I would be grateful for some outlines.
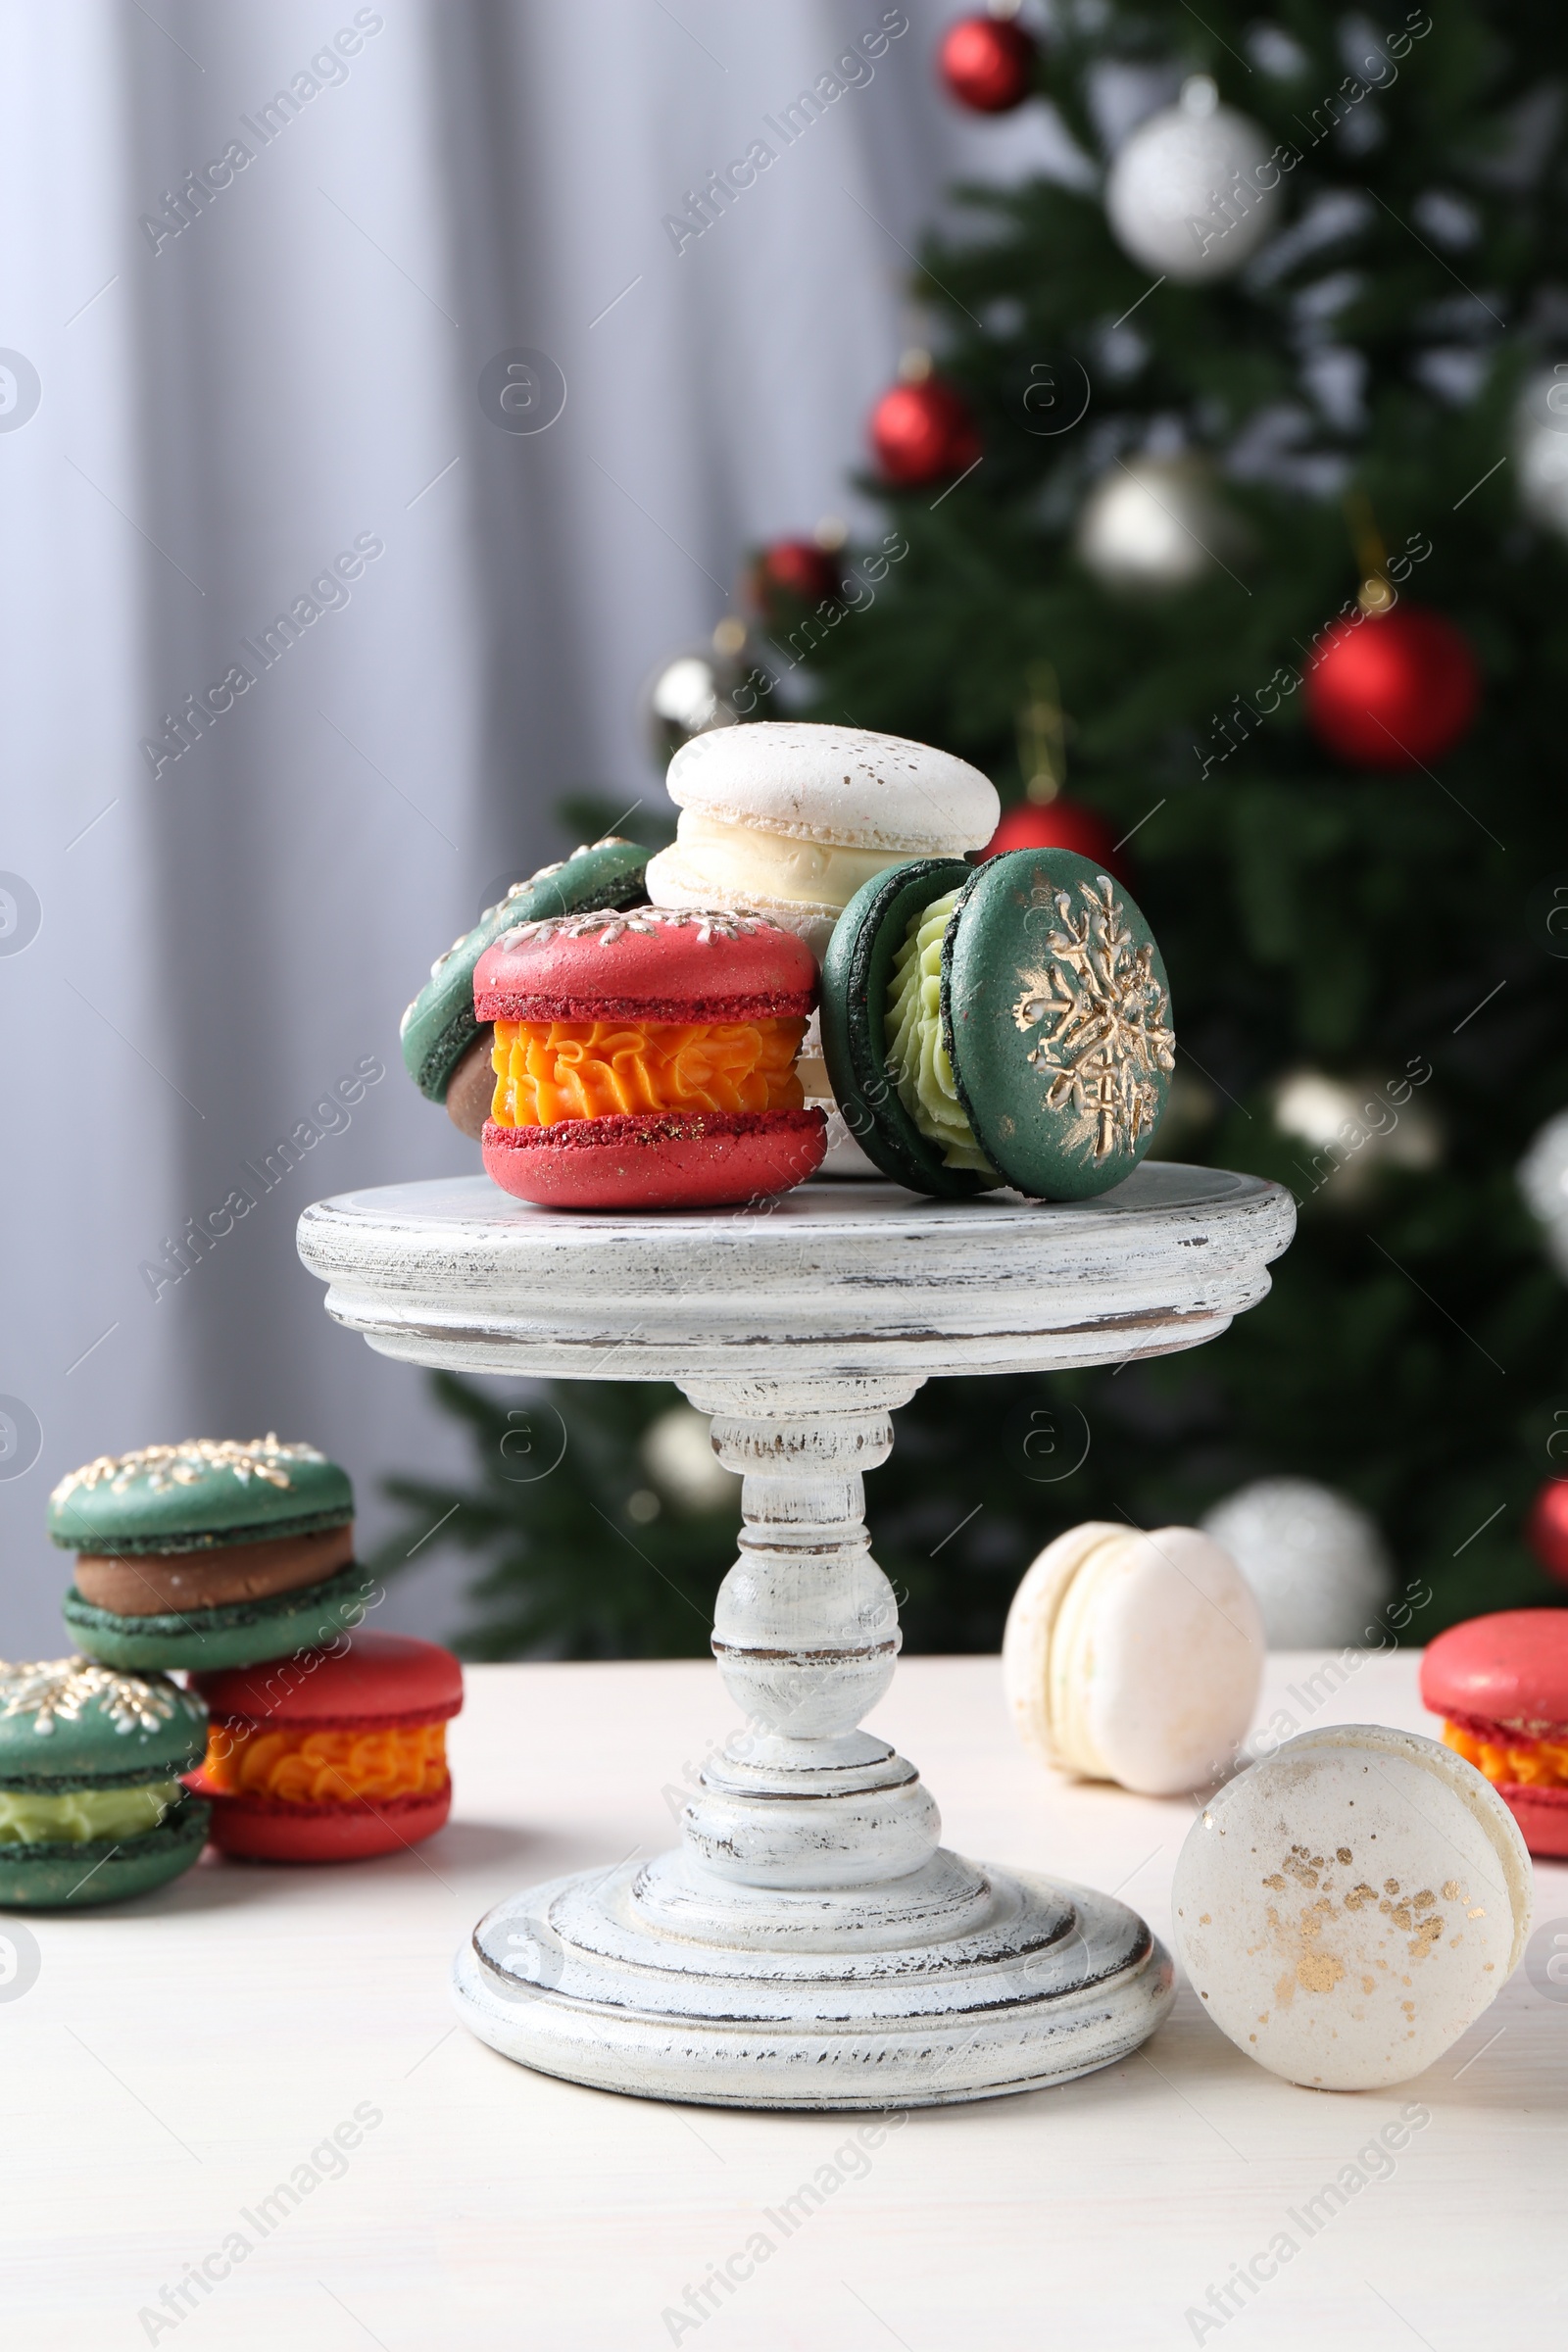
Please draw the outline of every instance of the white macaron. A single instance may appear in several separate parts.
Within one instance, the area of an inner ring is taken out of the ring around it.
[[[1198,1530],[1172,1527],[1149,1533],[1092,1521],[1065,1532],[1039,1555],[1022,1581],[1009,1611],[1002,1653],[1005,1690],[1024,1742],[1047,1763],[1083,1777],[1113,1781],[1141,1794],[1169,1795],[1207,1786],[1229,1768],[1252,1719],[1263,1670],[1264,1639],[1257,1604],[1230,1555]]]
[[[1451,1750],[1420,1736],[1377,1726],[1348,1726],[1304,1734],[1230,1783],[1210,1800],[1182,1846],[1173,1882],[1173,1939],[1180,1959],[1213,2021],[1244,2052],[1286,2081],[1344,2091],[1388,2086],[1424,2072],[1484,2012],[1522,1956],[1532,1918],[1532,1865],[1509,1810],[1482,1775]]]
[[[914,742],[852,727],[776,720],[712,730],[686,743],[670,762],[665,787],[681,810],[675,843],[649,861],[646,884],[653,904],[669,906],[747,906],[798,933],[821,957],[839,914],[860,886],[887,867],[925,856],[958,856],[987,844],[1000,818],[996,789],[981,772],[954,756]]]

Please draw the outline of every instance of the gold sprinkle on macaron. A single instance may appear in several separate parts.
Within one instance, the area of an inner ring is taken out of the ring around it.
[[[266,1438],[246,1442],[200,1439],[170,1445],[152,1445],[116,1456],[103,1455],[66,1476],[52,1492],[51,1502],[62,1505],[74,1492],[106,1486],[115,1494],[123,1494],[133,1481],[144,1475],[151,1491],[159,1494],[177,1486],[191,1486],[211,1471],[228,1471],[244,1486],[254,1478],[284,1491],[292,1485],[285,1465],[294,1462],[320,1462],[326,1457],[307,1444],[283,1444],[270,1432]]]

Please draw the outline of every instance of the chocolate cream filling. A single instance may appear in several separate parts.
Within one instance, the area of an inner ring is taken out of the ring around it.
[[[87,1603],[122,1616],[149,1616],[266,1598],[326,1580],[354,1559],[354,1528],[352,1522],[336,1529],[217,1547],[211,1551],[109,1556],[78,1554],[75,1587]]]
[[[496,1082],[492,1061],[493,1028],[485,1023],[478,1038],[468,1048],[454,1070],[448,1084],[444,1106],[456,1127],[474,1140],[481,1140],[485,1121],[490,1114]]]

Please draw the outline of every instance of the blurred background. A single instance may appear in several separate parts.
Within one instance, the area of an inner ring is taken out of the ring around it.
[[[1220,1519],[1284,1640],[1421,1639],[1474,1609],[1560,1597],[1567,1564],[1567,865],[1561,740],[1568,564],[1568,33],[1550,6],[1188,8],[1079,0],[964,21],[952,5],[639,0],[343,7],[61,0],[0,8],[8,264],[0,318],[5,716],[0,1000],[7,1085],[0,1463],[7,1654],[53,1654],[66,1563],[43,1538],[48,1488],[89,1456],[192,1434],[310,1438],[352,1470],[392,1624],[491,1655],[699,1651],[739,1503],[675,1392],[428,1382],[332,1327],[293,1250],[299,1210],[329,1192],[471,1168],[476,1154],[404,1076],[397,1022],[432,958],[513,881],[605,826],[667,839],[663,763],[691,730],[802,711],[941,742],[996,778],[1014,841],[1058,841],[1111,862],[1155,923],[1171,973],[1182,1055],[1161,1152],[1269,1173],[1297,1192],[1302,1227],[1267,1305],[1199,1357],[1048,1382],[932,1384],[870,1487],[872,1527],[913,1647],[994,1647],[1011,1591],[1039,1545],[1077,1518]]]

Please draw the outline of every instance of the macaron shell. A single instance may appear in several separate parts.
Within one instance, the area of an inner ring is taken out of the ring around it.
[[[177,1777],[199,1761],[207,1747],[208,1717],[202,1701],[159,1674],[123,1674],[79,1655],[55,1660],[0,1665],[0,1786],[47,1794],[81,1788],[134,1786]]]
[[[435,1834],[449,1818],[453,1793],[450,1779],[444,1788],[429,1794],[329,1806],[291,1805],[217,1794],[212,1801],[211,1842],[231,1858],[289,1863],[329,1863],[359,1860],[398,1852]]]
[[[1488,2007],[1521,1955],[1531,1922],[1530,1864],[1517,1826],[1481,1775],[1437,1742],[1382,1727],[1350,1726],[1302,1737],[1234,1780],[1212,1797],[1182,1847],[1173,1883],[1173,1941],[1205,2009],[1240,2049],[1288,2081],[1329,2089],[1376,2088],[1410,2080],[1439,2058]]]
[[[957,903],[944,942],[942,992],[944,1032],[958,1095],[981,1149],[1009,1185],[1028,1196],[1054,1200],[1095,1197],[1128,1177],[1147,1154],[1169,1094],[1174,1057],[1168,979],[1150,928],[1126,891],[1088,860],[1061,850],[1021,850],[990,859],[975,871]]]
[[[1568,1609],[1527,1609],[1489,1614],[1455,1625],[1437,1637],[1424,1653],[1419,1681],[1423,1703],[1438,1714],[1478,1724],[1489,1723],[1530,1738],[1556,1738],[1568,1733]]]
[[[1044,1763],[1057,1769],[1073,1769],[1054,1738],[1050,1694],[1050,1666],[1052,1640],[1063,1597],[1082,1564],[1100,1545],[1118,1541],[1127,1531],[1113,1523],[1085,1522],[1064,1532],[1037,1555],[1014,1593],[1005,1625],[1002,1655],[1004,1691],[1023,1744]]]
[[[372,1590],[371,1578],[357,1562],[329,1580],[268,1599],[236,1603],[205,1610],[135,1617],[95,1609],[73,1587],[62,1601],[62,1617],[80,1649],[89,1657],[119,1668],[203,1671],[283,1657],[299,1649],[318,1647],[362,1621]]]
[[[1194,1528],[1166,1528],[1148,1533],[1124,1529],[1089,1550],[1060,1601],[1050,1653],[1049,1701],[1054,1742],[1072,1768],[1147,1795],[1170,1795],[1208,1786],[1230,1767],[1251,1722],[1264,1668],[1265,1641],[1256,1602],[1231,1556]]]
[[[196,1550],[333,1528],[353,1519],[353,1488],[346,1472],[313,1447],[266,1439],[245,1442],[201,1440],[152,1446],[86,1465],[61,1481],[50,1496],[47,1518],[49,1537],[60,1547],[92,1553]]]
[[[482,1148],[485,1170],[496,1184],[515,1197],[546,1208],[641,1211],[733,1205],[777,1195],[805,1181],[823,1162],[828,1125],[821,1108],[811,1107],[753,1113],[686,1112],[562,1121],[549,1126],[513,1129],[486,1122]]]
[[[211,1807],[195,1795],[185,1797],[158,1828],[123,1841],[95,1840],[0,1845],[0,1909],[86,1908],[131,1898],[171,1882],[195,1864],[208,1838]]]
[[[464,1690],[461,1661],[444,1646],[413,1637],[361,1631],[328,1648],[311,1652],[282,1666],[270,1664],[201,1674],[193,1684],[216,1721],[259,1722],[274,1727],[318,1725],[357,1726],[434,1722],[450,1718],[462,1709]]]
[[[1544,1859],[1568,1859],[1568,1788],[1515,1783],[1494,1785],[1519,1829],[1530,1853]]]
[[[920,1134],[887,1075],[886,1007],[892,965],[912,921],[928,905],[969,881],[972,869],[957,859],[928,859],[902,865],[871,879],[854,896],[833,932],[822,971],[821,1036],[823,1055],[836,1100],[854,1138],[883,1172],[907,1188],[941,1198],[972,1198],[987,1188],[972,1172],[948,1168],[939,1150]]]
[[[1385,1726],[1327,1727],[1288,1744],[1303,1749],[1350,1747],[1411,1760],[1455,1796],[1492,1841],[1496,1865],[1512,1910],[1515,1932],[1506,1973],[1518,1965],[1529,1937],[1534,1906],[1534,1876],[1528,1852],[1517,1825],[1497,1792],[1479,1771],[1444,1743]]]
[[[908,855],[954,854],[981,847],[990,839],[1000,818],[1000,800],[990,780],[967,762],[930,746],[858,728],[803,722],[760,721],[696,736],[677,752],[665,775],[666,790],[678,806],[775,833]]]
[[[474,1004],[479,1019],[572,1020],[616,1017],[694,1022],[809,1014],[816,1003],[817,967],[812,954],[797,936],[755,914],[721,909],[685,910],[640,907],[620,913],[579,915],[509,931],[480,957],[474,973]]]

